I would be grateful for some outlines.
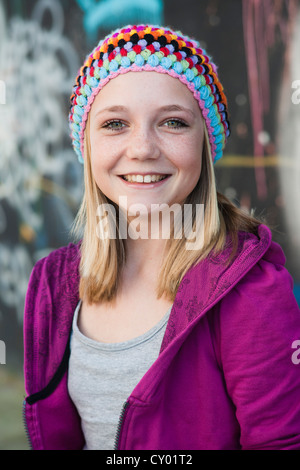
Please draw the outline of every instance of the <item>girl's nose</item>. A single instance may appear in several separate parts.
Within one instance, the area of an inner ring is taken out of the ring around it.
[[[156,159],[159,157],[160,153],[154,133],[149,129],[139,127],[141,128],[136,129],[131,132],[128,139],[127,151],[126,153],[128,158],[133,159],[143,160],[152,159]]]

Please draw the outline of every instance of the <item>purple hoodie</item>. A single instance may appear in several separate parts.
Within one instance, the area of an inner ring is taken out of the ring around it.
[[[300,353],[297,349],[300,339],[300,312],[292,292],[292,278],[284,267],[285,258],[279,245],[273,242],[268,228],[261,224],[258,237],[240,232],[238,253],[230,264],[226,264],[229,247],[216,257],[212,255],[188,271],[180,284],[172,309],[159,356],[132,392],[120,414],[120,420],[115,449],[171,450],[274,449],[300,449]],[[80,424],[80,418],[68,394],[67,381],[69,350],[69,338],[74,312],[79,299],[78,291],[79,279],[78,269],[80,256],[79,245],[70,244],[53,252],[36,264],[32,272],[26,297],[24,327],[25,358],[24,369],[27,398],[24,403],[24,415],[32,449],[57,450],[83,449],[84,439]]]

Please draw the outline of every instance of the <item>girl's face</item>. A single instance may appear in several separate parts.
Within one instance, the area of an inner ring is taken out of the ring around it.
[[[161,73],[144,71],[142,72],[129,72],[120,75],[108,82],[97,96],[90,111],[90,135],[92,172],[97,185],[108,198],[119,205],[119,198],[126,195],[126,207],[128,208],[133,204],[143,204],[149,212],[152,204],[166,204],[170,207],[175,203],[182,203],[195,187],[200,177],[204,132],[204,123],[198,103],[187,87],[177,79]]]

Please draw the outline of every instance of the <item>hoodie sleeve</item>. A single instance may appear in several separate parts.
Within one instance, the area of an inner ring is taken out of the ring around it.
[[[236,408],[236,416],[241,429],[240,442],[242,449],[257,449],[300,450],[300,311],[292,291],[293,284],[291,276],[277,257],[273,263],[269,252],[266,256],[259,261],[223,300],[220,307],[219,326],[219,351],[228,392]]]
[[[79,299],[78,294],[79,277],[78,272],[79,257],[77,246],[69,243],[68,247],[63,247],[55,250],[46,257],[38,261],[33,268],[29,282],[26,296],[24,314],[24,375],[26,398],[23,405],[24,421],[32,448],[36,450],[66,450],[83,449],[84,442],[78,414],[69,396],[67,386],[67,361],[69,350],[67,346],[74,312]]]
[[[54,250],[46,257],[39,260],[33,267],[29,281],[25,300],[24,317],[24,365],[25,387],[27,394],[33,394],[44,388],[50,381],[54,375],[63,357],[68,340],[74,311],[79,299],[78,285],[79,281],[78,267],[79,261],[77,245],[71,244]]]

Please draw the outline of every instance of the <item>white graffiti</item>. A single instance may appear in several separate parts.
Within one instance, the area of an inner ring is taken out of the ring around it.
[[[26,242],[13,245],[5,235],[13,230],[9,212],[15,213],[18,220],[18,230],[22,226],[24,235],[32,233],[42,240],[37,244],[35,258],[41,257],[40,249],[48,250],[45,223],[56,228],[57,221],[62,221],[61,232],[67,232],[82,196],[82,170],[72,149],[67,120],[70,94],[79,66],[79,61],[77,53],[70,41],[64,35],[64,12],[60,2],[56,0],[37,0],[30,19],[16,17],[6,20],[3,6],[0,0],[0,79],[5,85],[5,104],[0,106],[0,234],[3,240],[0,244],[0,290],[3,318],[6,314],[5,306],[16,309],[18,320],[22,321],[25,294],[33,261],[26,248]],[[53,211],[46,215],[40,201],[47,195],[47,207],[54,207]],[[1,206],[5,202],[6,211]],[[18,239],[18,233],[14,238]]]
[[[0,283],[1,301],[6,307],[15,309],[18,322],[22,322],[24,306],[24,300],[27,288],[29,276],[32,268],[32,261],[25,247],[21,245],[10,247],[8,245],[0,244],[0,250],[1,270]]]
[[[0,139],[1,143],[0,154],[0,199],[7,198],[11,206],[19,210],[23,220],[35,230],[40,230],[42,219],[34,207],[34,203],[41,197],[41,177],[47,176],[53,179],[62,174],[71,162],[68,152],[62,159],[62,151],[66,146],[64,139],[68,137],[69,131],[66,117],[67,113],[68,98],[78,67],[77,55],[69,41],[61,33],[63,26],[63,9],[57,1],[38,1],[33,13],[33,20],[24,20],[20,18],[13,18],[9,23],[6,36],[2,41],[0,51],[0,78],[6,82],[6,105],[0,108]],[[37,20],[43,21],[45,14],[52,15],[52,27],[46,31]],[[76,159],[72,155],[74,163]]]

